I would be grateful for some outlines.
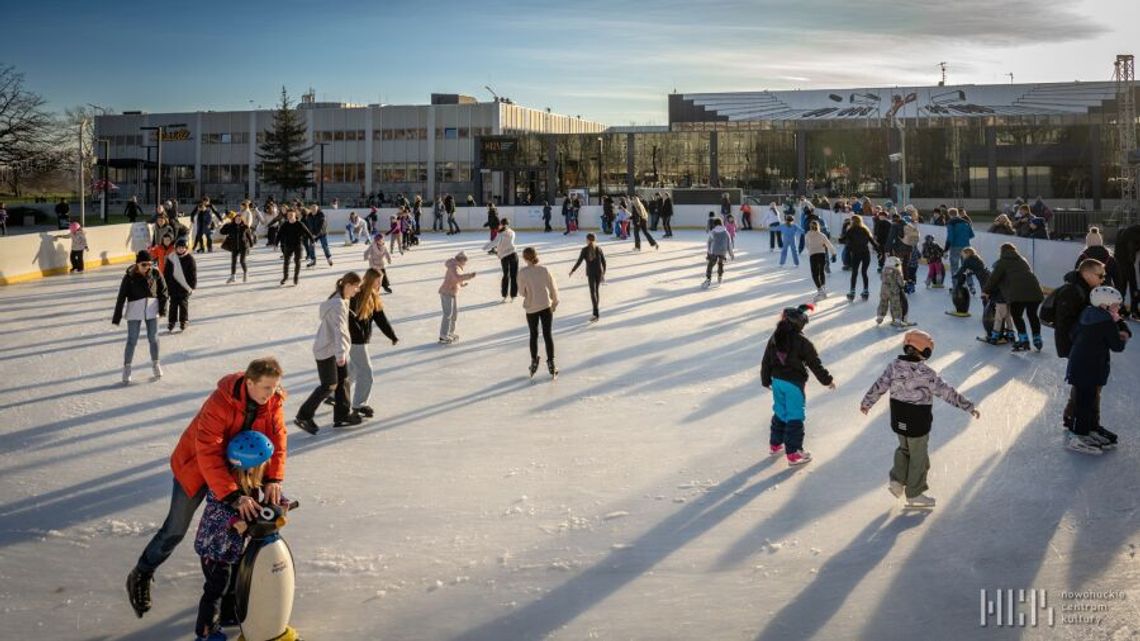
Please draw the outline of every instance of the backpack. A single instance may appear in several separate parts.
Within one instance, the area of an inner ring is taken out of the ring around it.
[[[1071,283],[1065,283],[1052,291],[1046,296],[1039,309],[1038,315],[1042,325],[1052,328],[1055,326],[1056,318],[1056,299],[1058,294],[1063,288],[1072,287]]]

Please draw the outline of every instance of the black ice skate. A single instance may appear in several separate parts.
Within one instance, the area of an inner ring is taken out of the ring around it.
[[[529,374],[532,379],[535,375],[539,366],[539,359],[540,358],[536,357],[531,360],[529,367]]]

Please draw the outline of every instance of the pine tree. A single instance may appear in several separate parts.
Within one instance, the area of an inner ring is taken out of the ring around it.
[[[265,140],[259,146],[257,171],[261,182],[280,187],[286,197],[290,191],[303,189],[313,185],[308,154],[312,147],[306,143],[306,127],[297,109],[293,108],[284,86],[281,95],[281,103],[274,116],[272,129],[265,130]]]

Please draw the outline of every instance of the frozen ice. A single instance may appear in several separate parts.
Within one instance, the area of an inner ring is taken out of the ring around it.
[[[1062,449],[1063,363],[1052,352],[1017,354],[973,340],[981,331],[976,298],[971,319],[947,317],[948,290],[919,290],[911,299],[914,319],[937,340],[932,366],[980,406],[980,421],[939,402],[931,438],[933,513],[909,513],[885,490],[896,439],[888,427],[886,398],[866,417],[857,411],[860,397],[899,349],[901,334],[873,322],[878,283],[869,302],[832,296],[819,303],[806,330],[839,383],[835,392],[809,381],[805,445],[815,460],[794,470],[766,452],[771,398],[759,383],[759,359],[781,307],[809,301],[814,291],[807,266],[780,268],[763,232],[741,232],[722,288],[704,290],[704,234],[681,230],[658,251],[632,252],[632,243],[602,242],[609,264],[599,323],[592,324],[585,278],[566,276],[582,239],[520,232],[518,246],[535,245],[561,287],[554,327],[560,378],[529,380],[526,326],[521,305],[499,305],[499,262],[478,250],[486,235],[425,236],[423,245],[396,259],[384,305],[401,340],[395,347],[374,332],[375,418],[354,432],[337,432],[323,407],[316,438],[291,428],[286,493],[302,502],[284,531],[298,563],[294,625],[308,638],[349,640],[660,639],[978,639],[980,590],[1045,588],[1058,609],[1062,590],[1131,590],[1140,582],[1135,555],[1140,504],[1140,448],[1137,430],[1140,359],[1134,346],[1113,358],[1113,374],[1103,396],[1103,423],[1120,433],[1121,447],[1094,460]],[[118,383],[126,329],[109,324],[122,266],[0,288],[0,604],[5,621],[0,637],[64,640],[190,638],[202,581],[190,534],[156,576],[154,609],[139,621],[126,604],[124,578],[165,513],[172,487],[167,457],[218,379],[259,355],[274,354],[284,362],[288,419],[317,382],[311,351],[317,309],[344,270],[364,271],[363,248],[336,244],[333,267],[304,270],[299,288],[280,288],[280,255],[260,247],[250,256],[250,283],[226,285],[228,254],[199,255],[201,287],[191,300],[189,331],[160,338],[165,377],[149,381],[145,338],[136,349],[136,384]],[[464,248],[478,276],[460,294],[459,343],[437,345],[441,263]],[[1112,602],[1096,630],[1064,625],[1045,631],[1050,639],[1106,638],[1135,627],[1135,609]],[[831,290],[846,291],[845,273],[833,266]]]

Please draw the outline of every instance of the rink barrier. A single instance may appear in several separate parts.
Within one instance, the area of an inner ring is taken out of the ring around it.
[[[66,230],[0,237],[0,285],[8,285],[68,273],[70,240]],[[1015,244],[1030,263],[1045,290],[1060,285],[1065,274],[1071,271],[1082,246],[1078,243],[1035,239],[993,234],[976,230],[973,245],[988,266],[998,258],[1000,245],[1007,242]],[[150,226],[142,222],[86,228],[89,250],[85,269],[131,262],[136,252],[149,246]],[[500,218],[508,218],[513,228],[520,231],[539,231],[543,229],[542,208],[529,206],[504,206],[498,208]],[[678,205],[671,223],[675,229],[705,229],[710,210],[719,216],[719,206],[695,205]],[[464,232],[486,232],[486,207],[458,207],[454,218]],[[362,209],[324,209],[330,235],[345,235],[350,212],[355,211],[363,218],[371,210]],[[602,207],[594,205],[581,208],[578,227],[584,232],[599,230]],[[839,237],[843,215],[821,210],[821,216],[831,231],[833,241]],[[921,238],[931,234],[940,245],[945,241],[946,227],[923,224],[919,226]],[[393,208],[378,209],[381,229],[386,232],[390,216],[398,211]],[[557,230],[564,229],[560,207],[554,207],[550,224]],[[421,217],[421,227],[429,231],[434,217],[428,207]],[[753,218],[757,233],[767,232],[758,225],[762,212],[754,212]],[[180,217],[181,222],[190,227],[190,218]],[[733,208],[739,226],[739,208]],[[141,237],[145,227],[147,241]]]

